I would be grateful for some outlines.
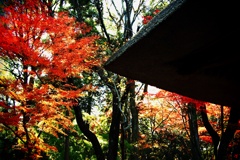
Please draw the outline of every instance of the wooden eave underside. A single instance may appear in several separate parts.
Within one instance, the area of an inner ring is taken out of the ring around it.
[[[239,57],[239,32],[240,28],[239,21],[239,9],[236,1],[202,0],[176,0],[157,15],[130,40],[111,57],[104,66],[108,70],[123,76],[127,77],[173,92],[196,99],[222,105],[231,106],[240,106],[240,85],[239,70],[240,66]]]

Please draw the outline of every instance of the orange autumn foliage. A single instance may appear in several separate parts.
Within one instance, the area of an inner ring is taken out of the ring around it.
[[[67,80],[74,77],[80,78],[83,71],[89,71],[92,66],[99,65],[100,61],[96,59],[98,48],[96,41],[100,38],[96,35],[90,35],[91,28],[84,23],[77,22],[65,12],[56,13],[53,18],[47,5],[38,0],[27,0],[22,4],[15,2],[10,6],[4,8],[4,15],[0,17],[0,62],[5,62],[2,69],[8,72],[9,75],[0,75],[0,128],[10,130],[13,136],[18,139],[18,144],[12,147],[26,152],[26,156],[31,157],[41,157],[41,152],[47,152],[50,150],[56,150],[56,148],[47,144],[41,137],[41,133],[44,132],[57,136],[60,134],[65,134],[64,129],[71,129],[73,115],[66,116],[66,112],[70,110],[77,102],[76,100],[84,90],[92,87],[86,86],[82,88],[78,88]]]
[[[161,145],[165,145],[164,142],[169,140],[171,142],[171,138],[164,136],[169,135],[185,135],[187,140],[189,139],[188,134],[189,136],[189,128],[187,112],[186,107],[188,103],[192,103],[196,104],[196,111],[199,116],[201,111],[201,106],[207,106],[205,111],[213,128],[221,135],[221,127],[218,122],[221,117],[221,108],[219,105],[201,101],[197,100],[187,97],[171,92],[165,90],[159,89],[158,93],[154,94],[144,93],[144,99],[138,103],[139,114],[140,124],[144,126],[146,125],[151,126],[150,131],[151,129],[152,136],[163,136],[165,141],[160,144],[156,139],[156,141],[151,137],[147,138],[140,136],[141,138],[139,141],[139,146],[144,148],[148,145],[145,144],[153,144],[149,148],[153,146],[161,147]],[[198,117],[198,132],[200,141],[208,144],[212,144],[212,139],[202,122],[201,117]],[[227,122],[228,118],[227,114],[228,115],[230,111],[228,107],[224,107],[224,111],[225,115],[223,121]],[[145,133],[143,129],[140,133],[141,136]],[[145,122],[142,124],[140,123]]]

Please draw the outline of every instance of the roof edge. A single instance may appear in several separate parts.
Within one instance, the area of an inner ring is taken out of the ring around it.
[[[162,22],[168,17],[182,5],[186,0],[175,0],[175,1],[171,3],[164,9],[155,16],[153,18],[151,21],[141,28],[139,32],[128,41],[115,52],[105,63],[104,66],[108,65],[110,63],[116,59],[124,53],[128,48],[136,43],[145,36],[154,28],[160,23]]]

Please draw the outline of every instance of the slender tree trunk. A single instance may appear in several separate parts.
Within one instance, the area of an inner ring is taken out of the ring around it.
[[[215,157],[217,156],[217,152],[218,146],[220,139],[219,135],[218,134],[213,128],[211,125],[207,116],[206,110],[206,106],[202,106],[201,109],[201,114],[203,123],[209,134],[211,136],[214,147],[214,153]]]
[[[127,39],[132,37],[133,35],[131,20],[131,13],[133,6],[133,0],[124,0],[125,2],[126,9],[124,15],[125,13],[124,19],[125,17],[125,21],[124,34],[124,38]]]
[[[221,133],[221,137],[224,132],[224,110],[223,105],[219,106],[221,107],[221,115],[220,119]]]
[[[227,126],[223,134],[222,135],[220,142],[218,146],[218,150],[216,158],[216,160],[226,160],[228,154],[227,151],[229,143],[230,143],[234,136],[234,134],[236,131],[238,127],[238,122],[240,118],[240,110],[239,106],[232,106],[230,111],[230,115]]]
[[[124,160],[125,160],[126,156],[125,155],[125,143],[124,145],[125,137],[125,133],[124,129],[125,125],[123,122],[121,125],[121,141],[120,145],[121,149],[121,159]]]
[[[106,84],[110,89],[112,94],[112,105],[113,109],[112,114],[112,120],[110,128],[109,137],[109,144],[108,149],[107,160],[116,160],[117,158],[118,146],[120,129],[121,113],[121,100],[120,93],[117,86],[116,87],[115,82],[109,82],[108,79],[105,74],[103,69],[99,67],[95,67],[97,68],[94,68],[98,73],[101,78]],[[115,81],[119,82],[119,79],[117,78],[118,80]]]
[[[138,138],[139,131],[138,124],[138,110],[136,106],[135,99],[135,81],[133,80],[129,80],[132,81],[128,84],[130,84],[130,94],[129,92],[130,96],[129,94],[130,98],[130,108],[132,116],[132,140],[133,144],[135,142],[137,142]]]
[[[189,103],[188,106],[188,114],[189,120],[190,134],[191,148],[192,152],[192,156],[194,160],[202,160],[200,146],[199,142],[198,127],[197,121],[196,108],[195,104],[191,103]]]
[[[69,148],[70,144],[69,140],[69,131],[67,130],[68,131],[64,131],[68,134],[66,137],[65,135],[64,146],[64,160],[70,160],[69,157]]]
[[[27,125],[30,119],[30,115],[26,112],[23,110],[21,110],[22,116],[22,125],[25,132],[26,139],[24,145],[27,149],[26,156],[27,159],[33,159],[31,158],[33,153],[32,146],[32,142],[30,134],[29,136],[28,126],[29,125]],[[26,87],[26,92],[31,92],[33,88],[34,82],[34,81],[33,77],[30,76],[28,72],[24,72],[23,76],[24,84]],[[26,103],[27,106],[31,106],[33,102],[31,100],[27,100]],[[27,70],[29,66],[25,65],[22,67]],[[33,70],[35,69],[33,68],[32,68]]]
[[[102,149],[98,140],[95,134],[93,133],[89,130],[89,126],[88,123],[84,122],[82,115],[82,112],[80,106],[74,106],[74,110],[77,123],[79,127],[82,132],[90,141],[91,142],[95,152],[97,159],[98,160],[105,160],[105,157],[103,153]]]
[[[103,14],[103,7],[102,2],[98,1],[100,0],[95,0],[95,5],[97,9],[98,13],[98,17],[100,22],[101,27],[103,31],[103,32],[105,35],[107,39],[108,43],[111,43],[111,40],[106,28],[105,23],[104,25]]]
[[[131,143],[133,144],[137,142],[138,140],[139,131],[138,114],[138,110],[136,106],[135,99],[135,81],[130,79],[128,79],[129,90],[130,92],[129,91],[130,103],[130,109],[132,117],[132,134],[131,141],[132,139]],[[130,157],[131,157],[131,160],[137,160],[138,158],[138,149],[139,148],[135,147],[134,146],[133,151]]]
[[[112,120],[110,128],[109,137],[109,148],[107,158],[109,160],[116,160],[117,158],[118,144],[120,128],[120,123],[121,113],[120,109],[121,105],[118,95],[117,90],[113,91],[112,89],[113,98],[113,102],[112,100],[113,105]]]
[[[64,141],[64,160],[69,160],[69,153],[70,139],[69,140],[70,136],[69,138],[70,131],[67,129],[65,129],[65,133],[68,134],[63,138],[65,138]],[[69,112],[67,110],[66,112],[66,116],[69,116]]]
[[[63,8],[63,4],[64,0],[60,0],[60,2],[59,7],[62,8]]]
[[[130,114],[128,110],[128,99],[129,89],[126,85],[126,89],[121,99],[122,109],[123,115],[121,116],[122,120],[121,125],[121,144],[120,142],[121,150],[121,156],[122,160],[125,160],[126,158],[126,151],[127,151],[125,147],[125,140],[129,141],[129,136],[131,135],[130,132],[130,126],[129,128],[130,122],[130,118],[129,114]]]

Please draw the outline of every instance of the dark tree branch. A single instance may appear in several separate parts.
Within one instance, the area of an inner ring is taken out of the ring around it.
[[[111,41],[111,40],[108,33],[107,34],[107,30],[104,23],[103,18],[103,11],[101,2],[98,0],[93,1],[95,2],[95,6],[96,6],[98,12],[98,16],[100,23],[100,24],[107,39],[108,43],[112,42]]]
[[[206,106],[204,105],[205,106],[201,106],[201,115],[203,123],[208,132],[212,139],[214,147],[214,152],[215,156],[217,155],[217,151],[218,147],[217,149],[220,139],[220,138],[218,134],[213,128],[210,123],[206,112]]]
[[[72,107],[74,108],[74,112],[75,112],[76,119],[78,126],[82,132],[91,142],[95,152],[97,159],[98,160],[105,160],[105,157],[103,153],[102,149],[98,140],[95,134],[90,131],[89,128],[89,124],[84,121],[82,116],[82,112],[80,107],[79,105],[77,106]]]
[[[96,69],[98,73],[101,78],[106,84],[110,89],[112,94],[113,94],[112,99],[112,104],[113,108],[112,115],[112,120],[110,128],[109,137],[109,148],[107,158],[109,160],[116,160],[117,158],[118,145],[120,128],[121,114],[121,100],[120,95],[118,89],[114,83],[115,82],[110,82],[108,81],[108,77],[105,76],[104,71],[102,68],[98,67],[94,68]]]
[[[226,160],[227,154],[227,149],[229,144],[233,138],[234,136],[234,134],[238,128],[238,122],[240,118],[240,110],[239,106],[232,106],[230,111],[230,115],[227,126],[224,133],[223,134],[221,138],[221,140],[218,147],[218,151],[217,155],[216,160]]]

